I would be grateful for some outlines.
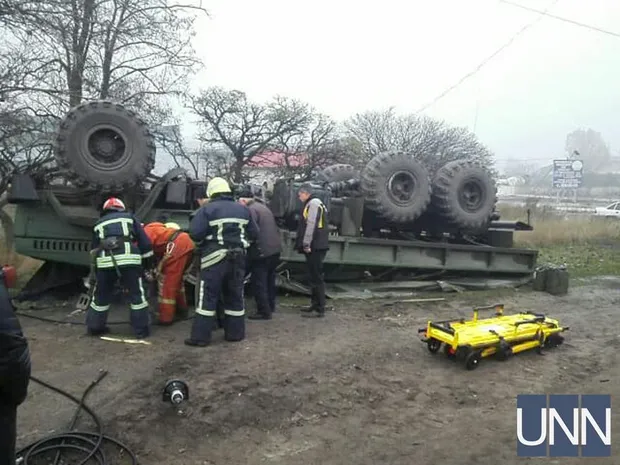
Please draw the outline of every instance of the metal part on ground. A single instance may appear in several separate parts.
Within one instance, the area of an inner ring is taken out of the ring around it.
[[[131,344],[136,344],[151,345],[153,344],[149,341],[138,339],[119,338],[107,336],[100,336],[100,339],[107,341],[118,342],[126,343]]]

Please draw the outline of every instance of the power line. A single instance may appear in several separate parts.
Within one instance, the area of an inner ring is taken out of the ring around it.
[[[538,13],[539,15],[548,17],[582,27],[588,29],[610,35],[616,37],[620,37],[620,33],[618,33],[600,28],[596,26],[590,25],[566,18],[554,15],[546,12],[522,5],[506,0],[499,0],[500,3],[503,3],[532,12]]]
[[[465,81],[476,74],[487,64],[504,50],[510,46],[516,39],[528,29],[541,21],[544,17],[544,15],[539,15],[535,20],[527,24],[518,31],[506,42],[471,71],[465,75],[454,84],[441,93],[431,101],[420,108],[416,113],[417,114],[427,109],[432,106],[452,91],[458,87]],[[546,9],[544,13],[551,9],[560,0],[554,0]]]

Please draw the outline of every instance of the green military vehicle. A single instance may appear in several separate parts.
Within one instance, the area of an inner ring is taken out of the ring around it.
[[[394,152],[377,155],[359,172],[349,165],[333,165],[316,174],[311,181],[330,212],[330,249],[326,258],[326,280],[396,279],[400,276],[439,271],[459,274],[526,275],[533,273],[538,251],[513,247],[514,230],[533,230],[529,224],[516,221],[501,221],[495,209],[497,199],[495,181],[483,167],[464,161],[449,162],[432,174],[411,154]],[[13,176],[9,201],[17,205],[15,219],[15,246],[18,253],[46,262],[25,287],[22,297],[81,279],[88,273],[92,227],[99,216],[102,203],[110,195],[118,196],[145,223],[164,216],[186,228],[199,198],[204,197],[205,181],[192,179],[182,168],[175,168],[159,178],[151,173],[155,164],[155,139],[143,120],[119,103],[93,100],[73,108],[59,125],[55,140],[55,157],[66,183],[57,185],[22,174]],[[280,179],[275,184],[268,203],[281,227],[283,246],[281,271],[293,279],[302,268],[303,257],[294,250],[296,224],[300,206],[296,194],[299,183],[292,179]]]

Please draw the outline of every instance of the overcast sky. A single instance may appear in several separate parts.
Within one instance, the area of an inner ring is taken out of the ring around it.
[[[277,93],[304,100],[337,119],[343,119],[356,112],[395,106],[399,112],[416,112],[475,68],[523,27],[541,16],[495,0],[383,0],[379,2],[364,0],[204,0],[212,16],[200,22],[196,48],[207,66],[194,82],[197,87],[216,85],[245,90],[252,99],[265,100]],[[591,127],[602,132],[615,153],[620,150],[620,59],[620,38],[544,17],[464,83],[425,111],[431,116],[441,118],[452,124],[469,126],[495,152],[498,159],[551,159],[564,156],[565,134],[578,127]],[[556,0],[549,13],[620,33],[620,0]],[[555,0],[513,0],[517,3],[543,10]]]

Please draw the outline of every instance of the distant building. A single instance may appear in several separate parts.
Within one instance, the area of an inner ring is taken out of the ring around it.
[[[244,171],[253,183],[262,184],[266,183],[270,188],[281,173],[284,167],[288,166],[295,168],[308,164],[308,156],[303,154],[295,155],[290,155],[287,157],[283,152],[264,152],[254,156],[246,165]]]

